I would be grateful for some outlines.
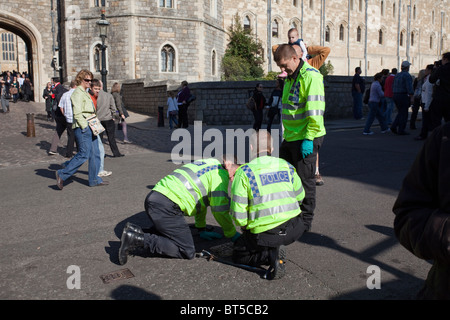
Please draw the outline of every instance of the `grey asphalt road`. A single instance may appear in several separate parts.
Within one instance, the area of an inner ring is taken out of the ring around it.
[[[312,230],[287,248],[287,276],[277,281],[264,280],[259,274],[205,259],[181,260],[139,255],[131,257],[126,265],[119,266],[117,256],[122,228],[128,220],[148,227],[148,222],[144,209],[144,198],[158,181],[178,166],[171,161],[170,152],[179,141],[171,141],[171,132],[167,127],[157,128],[155,119],[132,113],[129,122],[130,145],[119,144],[119,149],[127,156],[114,159],[106,142],[105,169],[114,172],[108,179],[110,186],[93,188],[87,186],[87,163],[66,183],[62,192],[55,185],[55,171],[65,159],[61,155],[49,156],[47,152],[54,130],[54,124],[45,120],[43,104],[19,102],[11,107],[11,114],[0,114],[0,191],[1,197],[0,300],[119,300],[134,299],[201,301],[206,300],[396,300],[413,299],[426,277],[431,263],[417,258],[403,248],[394,237],[392,207],[404,177],[422,144],[409,136],[397,136],[391,133],[384,134],[375,126],[373,136],[362,136],[361,124],[351,119],[327,122],[328,133],[320,153],[320,170],[326,184],[317,188],[317,207]],[[128,269],[134,277],[104,283],[100,276]],[[26,113],[35,112],[36,137],[27,137]],[[220,244],[226,240],[210,242],[201,239],[192,231],[198,251]],[[208,215],[207,224],[220,231],[212,215]],[[60,149],[62,155],[64,143],[63,138]],[[368,288],[377,283],[379,288]],[[193,218],[186,218],[193,225]]]

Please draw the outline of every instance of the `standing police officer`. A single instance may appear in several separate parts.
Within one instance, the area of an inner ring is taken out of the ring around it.
[[[305,197],[301,207],[303,217],[307,230],[310,231],[316,204],[316,182],[315,178],[317,154],[326,133],[323,117],[325,109],[325,98],[323,78],[319,71],[300,58],[293,47],[287,44],[281,44],[275,52],[274,59],[282,71],[286,71],[288,75],[285,81],[282,99],[283,104],[282,113],[282,119],[284,130],[284,139],[280,148],[280,157],[295,166],[305,189]]]
[[[229,203],[228,190],[229,178],[228,173],[217,159],[202,159],[180,167],[171,174],[159,181],[145,199],[145,209],[157,233],[144,233],[139,226],[129,223],[124,227],[121,239],[121,246],[119,252],[119,263],[123,266],[127,261],[128,253],[137,248],[143,248],[151,253],[155,253],[175,258],[192,259],[195,255],[195,247],[190,229],[185,220],[184,216],[195,216],[195,226],[199,229],[201,238],[209,240],[223,236],[215,232],[205,231],[207,207],[210,206],[213,215],[222,228],[225,236],[235,241],[240,235],[236,230],[229,213]]]
[[[243,233],[234,244],[233,253],[233,262],[253,266],[270,265],[271,279],[278,279],[285,275],[285,260],[286,254],[284,246],[293,243],[304,233],[305,227],[301,215],[300,205],[305,195],[301,181],[294,167],[285,160],[270,156],[272,151],[272,139],[267,130],[260,130],[251,137],[250,144],[252,152],[256,157],[250,163],[240,166],[225,158],[224,164],[232,181],[230,211],[235,224],[242,227]]]

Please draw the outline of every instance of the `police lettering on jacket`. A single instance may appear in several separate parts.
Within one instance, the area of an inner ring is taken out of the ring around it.
[[[288,171],[276,171],[278,172],[273,172],[261,174],[259,175],[261,183],[263,186],[265,185],[282,182],[289,182],[289,176]]]

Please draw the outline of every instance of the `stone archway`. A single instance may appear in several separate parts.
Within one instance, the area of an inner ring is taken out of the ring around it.
[[[27,47],[28,53],[28,72],[34,87],[34,100],[37,102],[43,102],[42,93],[44,88],[44,84],[47,80],[43,73],[42,58],[42,42],[41,35],[37,28],[30,22],[18,15],[0,10],[0,28],[4,29],[13,33],[23,39]]]

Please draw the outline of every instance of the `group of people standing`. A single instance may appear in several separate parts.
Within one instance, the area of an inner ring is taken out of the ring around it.
[[[120,153],[115,139],[115,120],[119,120],[124,136],[124,143],[131,143],[128,141],[125,118],[129,117],[120,94],[120,84],[116,83],[112,86],[111,93],[104,91],[102,81],[93,78],[93,74],[88,70],[81,70],[77,75],[75,80],[71,82],[71,87],[68,92],[59,82],[59,78],[53,78],[53,93],[51,97],[53,106],[56,106],[55,112],[56,130],[49,153],[51,155],[55,154],[62,133],[67,129],[68,135],[68,145],[65,156],[72,159],[65,162],[62,169],[56,171],[56,179],[57,187],[62,191],[64,182],[74,174],[85,162],[89,159],[88,174],[89,186],[102,186],[110,184],[101,177],[109,176],[113,172],[104,170],[104,162],[105,154],[102,139],[105,131],[114,157],[121,157],[125,155]],[[92,116],[96,116],[104,129],[100,134],[96,134],[87,120]],[[78,151],[72,158],[72,154],[74,139],[76,142]]]
[[[10,112],[10,101],[15,103],[19,100],[23,100],[24,102],[28,102],[32,99],[33,93],[33,89],[32,84],[26,72],[20,74],[14,71],[11,73],[10,71],[6,71],[0,75],[0,99],[3,113],[5,114]]]
[[[169,120],[169,129],[178,128],[188,128],[188,108],[190,104],[190,98],[192,95],[188,86],[188,81],[182,81],[181,86],[177,94],[176,90],[169,90],[168,93],[167,108],[167,117]]]
[[[448,62],[450,58],[450,53],[444,53],[441,60],[427,66],[419,72],[418,76],[413,79],[409,72],[411,64],[408,60],[401,63],[401,72],[398,73],[396,68],[392,69],[391,73],[386,69],[379,73],[375,74],[374,79],[370,87],[366,91],[364,78],[360,77],[361,71],[360,67],[355,68],[355,73],[352,83],[353,109],[354,118],[358,120],[362,119],[363,94],[365,94],[364,101],[370,107],[362,135],[371,135],[375,134],[370,129],[375,119],[380,123],[381,133],[391,132],[398,135],[409,135],[410,133],[406,131],[410,107],[412,111],[409,123],[410,130],[415,130],[418,112],[422,108],[422,126],[420,134],[414,140],[423,140],[427,138],[429,132],[441,125],[442,121],[450,121],[450,107],[448,103],[450,96],[450,72]],[[392,122],[392,113],[395,107],[397,111],[396,116]]]

